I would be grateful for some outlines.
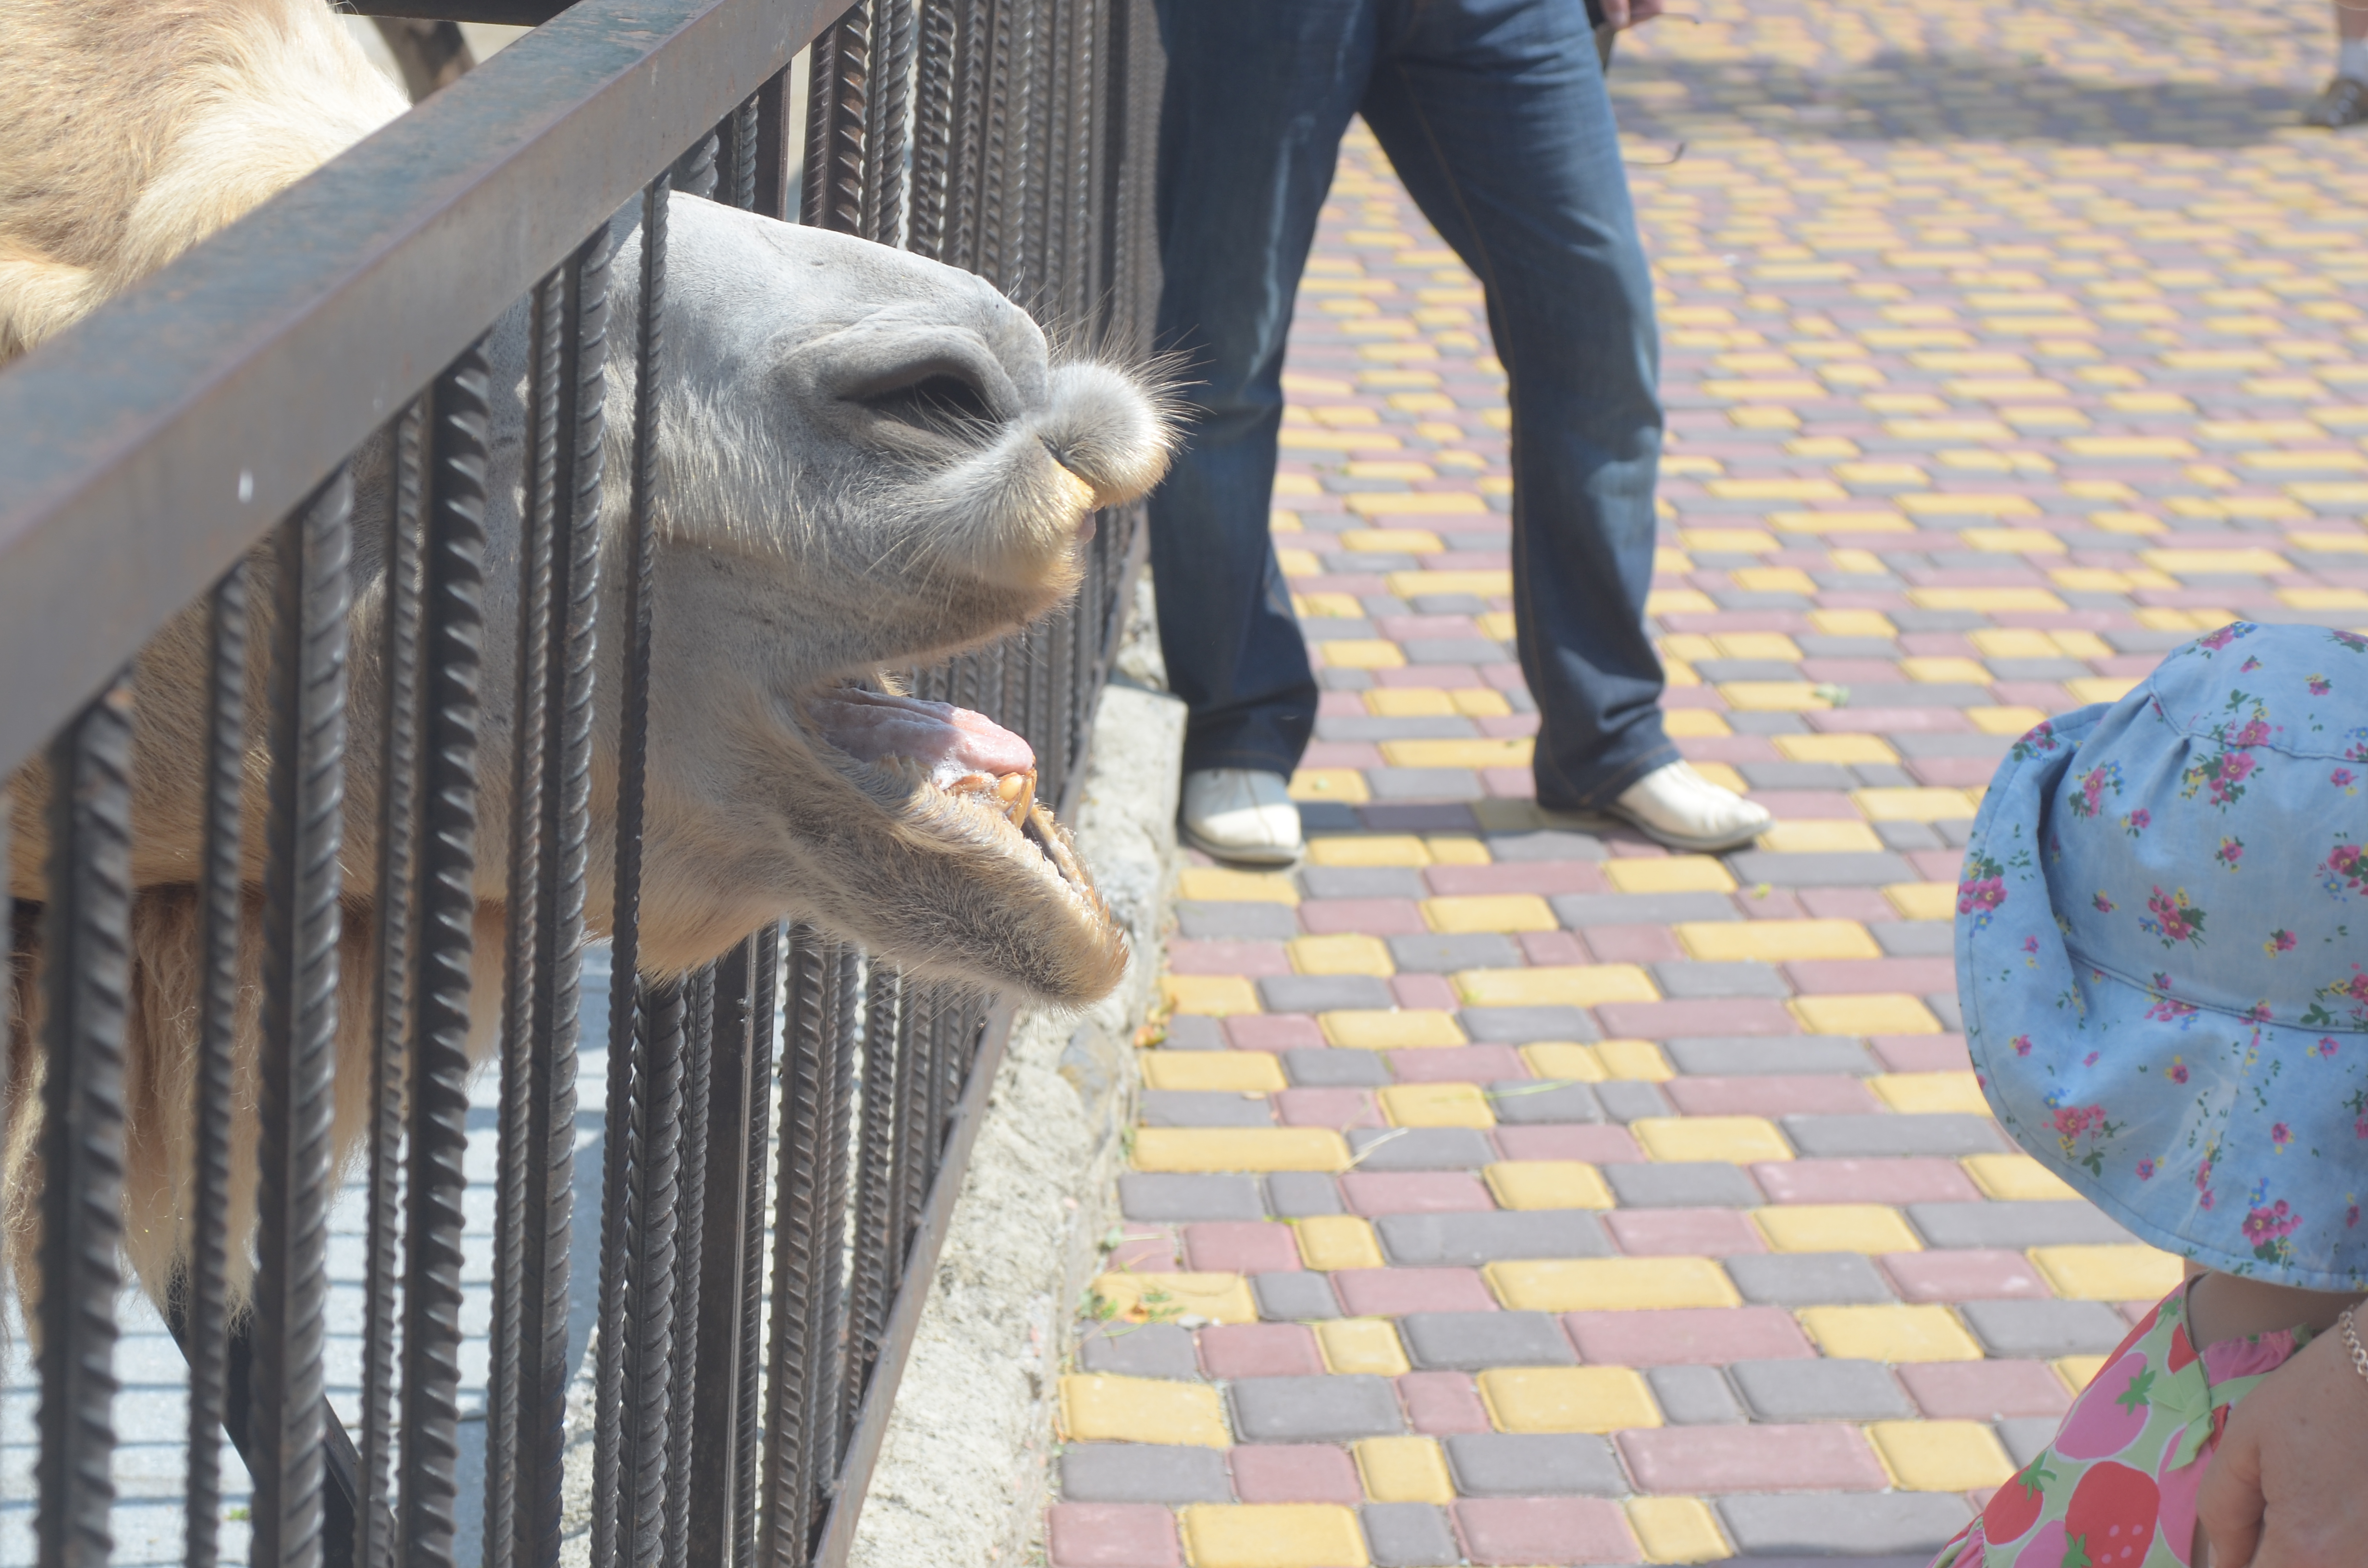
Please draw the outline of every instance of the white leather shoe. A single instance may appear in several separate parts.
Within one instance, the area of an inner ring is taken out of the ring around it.
[[[1288,796],[1285,778],[1276,773],[1245,768],[1214,768],[1190,772],[1183,780],[1180,817],[1184,835],[1190,844],[1219,858],[1255,865],[1286,865],[1298,859],[1304,848],[1299,810]]]
[[[1743,846],[1767,829],[1774,820],[1766,809],[1707,779],[1681,760],[1656,768],[1622,793],[1611,812],[1668,847],[1698,852],[1714,852]]]

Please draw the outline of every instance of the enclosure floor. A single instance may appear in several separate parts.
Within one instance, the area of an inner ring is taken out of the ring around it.
[[[1674,856],[1622,832],[1538,832],[1527,765],[1535,721],[1509,648],[1504,386],[1473,278],[1439,244],[1361,131],[1344,153],[1294,325],[1275,528],[1326,688],[1317,738],[1295,783],[1315,842],[1292,874],[1189,869],[1165,985],[1175,1013],[1150,1051],[1123,1213],[1061,1403],[1064,1447],[1046,1547],[1054,1568],[1337,1568],[1340,1564],[1539,1564],[1860,1557],[1920,1564],[2038,1445],[2135,1313],[2180,1273],[2014,1152],[1984,1110],[1959,1029],[1949,945],[1960,846],[1994,763],[2040,717],[2123,692],[2172,645],[2234,617],[2368,625],[2368,131],[2337,138],[2294,123],[2332,58],[2325,4],[1685,4],[1700,21],[1663,20],[1624,44],[1612,78],[1661,296],[1668,429],[1653,619],[1670,672],[1669,726],[1687,757],[1780,819],[1758,846],[1722,858]]]

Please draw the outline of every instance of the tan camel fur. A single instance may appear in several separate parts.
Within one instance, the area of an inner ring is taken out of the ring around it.
[[[1025,744],[973,714],[896,697],[889,672],[984,643],[1052,610],[1075,586],[1094,510],[1140,496],[1163,471],[1170,436],[1156,398],[1130,374],[1097,364],[1053,365],[1035,324],[976,278],[902,253],[676,196],[670,206],[660,528],[641,961],[656,977],[695,968],[768,920],[803,918],[917,974],[1075,1006],[1106,994],[1124,970],[1125,944],[1051,813],[1032,803],[1033,759]],[[404,110],[320,0],[0,0],[0,362],[38,343]],[[128,1041],[126,1248],[149,1293],[161,1299],[187,1242],[198,968],[195,913],[206,629],[194,608],[160,632],[135,665],[133,993]],[[383,438],[358,457],[335,1153],[342,1171],[361,1148],[368,1074],[388,488]],[[495,1044],[505,926],[527,325],[522,307],[496,323],[489,344],[494,406],[472,1053],[482,1062]],[[250,667],[241,998],[233,1155],[233,1289],[246,1289],[253,1220],[267,669]],[[6,1190],[6,1252],[28,1307],[38,1291],[39,952],[18,952]],[[630,214],[616,225],[602,571],[617,581],[641,236]],[[599,634],[587,922],[597,936],[610,927],[621,633],[609,593]],[[11,892],[43,900],[45,768],[36,760],[15,775]],[[252,647],[268,647],[269,551],[256,551]]]

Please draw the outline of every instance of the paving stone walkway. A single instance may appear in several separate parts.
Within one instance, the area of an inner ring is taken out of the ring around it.
[[[1061,1405],[1064,1443],[1047,1543],[1053,1568],[1239,1568],[1770,1561],[1844,1553],[1919,1564],[2035,1447],[2136,1311],[2179,1275],[2009,1144],[1985,1112],[1957,1028],[1949,937],[1959,852],[1986,778],[2014,736],[2046,714],[2122,693],[2169,647],[2235,617],[2368,625],[2368,143],[2291,128],[2326,64],[2324,6],[2167,0],[2054,7],[1693,0],[1623,49],[1613,78],[1661,297],[1669,426],[1654,617],[1680,749],[1780,819],[1758,846],[1722,858],[1671,855],[1628,834],[1543,830],[1528,799],[1533,710],[1509,652],[1504,390],[1474,280],[1428,230],[1362,133],[1345,151],[1294,326],[1275,527],[1326,688],[1317,738],[1294,785],[1315,840],[1291,875],[1192,867],[1167,961],[1172,1018],[1148,1051],[1123,1214]]]

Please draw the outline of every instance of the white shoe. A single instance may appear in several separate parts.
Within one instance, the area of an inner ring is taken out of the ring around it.
[[[1256,865],[1286,865],[1299,859],[1303,847],[1300,815],[1282,776],[1269,771],[1230,767],[1192,771],[1183,780],[1180,816],[1185,838],[1194,846],[1219,858]]]
[[[1622,792],[1610,811],[1652,838],[1670,847],[1696,852],[1714,852],[1743,846],[1767,829],[1774,820],[1766,809],[1707,779],[1681,760],[1657,768]]]

